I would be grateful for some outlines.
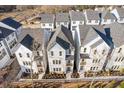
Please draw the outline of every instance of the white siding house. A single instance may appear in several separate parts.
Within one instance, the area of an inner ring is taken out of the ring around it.
[[[113,14],[108,11],[103,11],[101,14],[101,25],[108,24],[110,24],[116,22],[116,18]]]
[[[83,71],[98,71],[102,70],[104,65],[106,61],[106,59],[110,49],[110,47],[108,43],[107,39],[104,33],[104,29],[100,26],[84,26],[80,27],[80,42],[81,40],[80,44],[81,42],[80,46],[81,50],[80,48],[80,54],[85,54],[89,55],[89,59],[88,56],[86,59],[85,57],[83,58],[82,59],[83,64],[84,62],[83,67]],[[81,66],[80,64],[79,66]]]
[[[69,18],[69,14],[67,13],[57,13],[55,17],[55,22],[56,28],[61,25],[65,26],[65,27],[69,28],[69,21],[70,23]]]
[[[0,21],[0,26],[14,31],[16,32],[17,36],[21,33],[22,29],[22,24],[13,19],[9,17],[10,18],[6,18]]]
[[[118,7],[114,9],[110,12],[112,13],[116,16],[118,24],[119,23],[124,23],[124,8],[118,8]]]
[[[119,70],[124,69],[124,63],[123,65],[124,59],[124,43],[123,39],[124,33],[124,25],[122,24],[116,23],[112,23],[114,24],[107,25],[104,27],[109,29],[111,34],[110,33],[112,40],[114,46],[111,54],[109,58],[108,63],[106,67],[106,69],[117,70]]]
[[[71,27],[70,28],[72,32],[73,36],[73,40],[74,39],[75,33],[75,31],[80,31],[78,29],[79,25],[84,25],[85,24],[85,20],[84,13],[83,12],[75,11],[69,11],[71,23],[70,24]],[[78,34],[80,33],[78,32],[77,32]]]
[[[41,28],[44,30],[53,31],[54,27],[54,23],[55,17],[53,14],[41,14]]]
[[[6,66],[10,61],[10,57],[5,45],[3,40],[1,38],[0,40],[0,69]]]
[[[73,70],[74,54],[73,40],[72,35],[70,30],[69,30],[65,27],[61,25],[61,26],[58,27],[55,32],[52,36],[48,44],[47,49],[48,58],[49,70],[51,72],[61,73],[65,73],[72,72]]]
[[[87,10],[84,12],[85,16],[86,24],[89,25],[99,25],[100,23],[100,18],[99,13],[100,12],[91,10]]]
[[[22,41],[18,44],[18,48],[15,53],[17,59],[20,65],[21,69],[21,71],[27,73],[31,73],[31,69],[33,72],[34,73],[43,72],[44,70],[44,65],[42,59],[43,55],[41,51],[42,50],[38,51],[34,50],[36,49],[32,49],[34,45],[32,44],[34,44],[34,40],[30,35],[26,35]]]

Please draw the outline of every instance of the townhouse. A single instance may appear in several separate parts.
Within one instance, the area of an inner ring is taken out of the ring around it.
[[[21,68],[21,71],[27,73],[31,73],[31,71],[34,73],[40,73],[38,74],[45,72],[45,66],[43,60],[42,44],[42,33],[41,29],[37,29],[33,30],[29,29],[25,29],[22,33],[19,38],[20,39],[19,43],[20,42],[17,47],[18,47],[15,53],[17,59]]]
[[[17,44],[17,36],[15,32],[15,31],[2,27],[0,27],[1,35],[0,39],[1,38],[3,38],[5,43],[6,48],[10,56],[12,56],[14,54]]]
[[[61,25],[63,25],[68,28],[69,28],[69,22],[70,22],[69,18],[69,14],[67,13],[56,13],[55,18],[55,24],[56,28]]]
[[[124,68],[124,63],[123,65],[124,59],[124,42],[123,38],[124,34],[124,25],[122,24],[120,24],[116,22],[116,23],[111,24],[107,25],[105,25],[104,29],[105,27],[106,31],[110,33],[110,38],[113,38],[111,39],[112,41],[114,46],[112,50],[111,54],[108,60],[108,65],[107,63],[106,69],[109,70],[110,69],[111,70],[118,71]]]
[[[3,36],[0,31],[0,64],[0,69],[6,66],[8,62],[9,64],[10,60],[10,57],[5,45],[4,39],[2,38],[1,37],[3,37]]]
[[[41,28],[44,30],[52,31],[53,30],[55,26],[54,25],[55,16],[52,14],[43,14],[39,15],[41,16]]]
[[[86,54],[90,56],[88,58],[88,56],[85,58],[80,58],[81,60],[79,63],[79,71],[83,70],[84,71],[101,71],[103,68],[106,61],[107,56],[112,46],[112,44],[108,39],[106,36],[105,32],[102,26],[90,26],[86,25],[84,26],[80,26],[79,31],[80,29],[80,39],[79,46],[80,50],[79,52],[82,56],[82,54]]]
[[[108,24],[110,24],[116,22],[116,18],[113,14],[108,11],[104,11],[102,12],[101,13],[101,25]]]
[[[124,23],[124,8],[121,8],[117,7],[110,12],[112,13],[116,16],[118,24],[119,23]]]
[[[7,17],[9,18],[6,18],[0,21],[0,26],[11,30],[15,31],[17,36],[21,33],[22,29],[22,24],[19,22],[18,22],[12,18],[11,17]]]
[[[70,30],[72,31],[73,37],[74,38],[75,31],[80,31],[78,29],[79,25],[84,25],[85,24],[85,20],[84,13],[79,11],[69,11],[71,23],[70,21],[70,27],[71,25]],[[78,33],[79,35],[79,32]]]
[[[85,16],[86,24],[89,25],[99,25],[100,23],[100,15],[98,11],[91,10],[87,10],[84,12]]]
[[[71,72],[73,71],[74,57],[74,43],[72,35],[70,30],[67,30],[69,29],[62,25],[58,27],[57,27],[55,32],[52,35],[48,43],[47,50],[48,63],[49,67],[49,71],[52,73],[66,73]]]

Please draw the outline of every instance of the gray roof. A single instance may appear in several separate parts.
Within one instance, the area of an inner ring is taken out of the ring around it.
[[[103,11],[102,14],[102,18],[105,19],[116,19],[116,18],[113,14],[108,11]]]
[[[54,20],[55,18],[53,14],[41,14],[41,22],[44,23],[54,23]]]
[[[117,7],[116,9],[120,17],[124,17],[124,8],[121,8]]]
[[[112,38],[112,40],[115,46],[118,47],[124,44],[124,38],[123,40],[124,34],[124,24],[120,24],[116,22],[116,23],[109,24],[104,26],[104,28],[110,28],[110,34]]]
[[[70,46],[74,46],[74,43],[71,31],[67,29],[67,28],[62,25],[58,27],[57,27],[55,32],[53,34],[50,40],[49,40],[47,48],[49,49],[56,43],[56,39],[59,38],[66,42],[70,44]]]
[[[81,25],[83,26],[79,26],[80,32],[80,37],[82,46],[88,43],[99,36],[95,30],[92,28],[96,26],[85,25]]]
[[[83,12],[75,11],[69,11],[70,17],[71,20],[74,21],[84,21],[85,19],[84,13]]]
[[[0,39],[6,38],[8,36],[15,31],[2,27],[0,27]]]
[[[33,39],[34,37],[35,42],[36,40],[38,44],[39,42],[40,46],[38,50],[41,50],[42,49],[43,39],[43,30],[42,32],[40,28],[34,29],[29,28],[25,28],[23,29],[22,30],[22,31],[20,35],[19,34],[18,43],[19,43],[23,40],[26,35],[30,35]]]
[[[99,13],[98,11],[90,10],[86,10],[86,15],[88,20],[100,20]]]
[[[66,55],[66,60],[74,60],[74,55]]]
[[[91,48],[95,48],[96,47],[102,43],[105,42],[101,39],[99,40],[90,46]]]
[[[69,20],[69,14],[67,13],[57,13],[56,16],[56,22],[68,22]]]

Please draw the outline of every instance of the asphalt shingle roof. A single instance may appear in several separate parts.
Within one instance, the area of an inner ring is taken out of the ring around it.
[[[8,36],[15,31],[5,28],[1,27],[0,28],[0,38],[3,39],[1,38],[6,38]]]
[[[67,13],[57,13],[56,16],[56,22],[68,22],[69,20],[69,14]]]
[[[112,38],[112,40],[115,46],[118,47],[124,44],[124,38],[123,40],[124,34],[124,24],[120,24],[116,22],[116,23],[109,24],[104,26],[104,28],[109,28],[110,30],[110,34]]]
[[[99,12],[98,11],[90,10],[86,10],[86,15],[88,20],[100,20]]]
[[[103,11],[102,14],[102,18],[105,19],[116,19],[116,18],[113,14],[108,11]]]
[[[22,24],[16,21],[10,17],[3,19],[1,22],[13,28],[18,29],[21,25],[22,27]]]
[[[71,20],[74,21],[84,21],[85,20],[84,13],[83,12],[75,11],[69,11],[70,17]]]
[[[41,14],[41,22],[44,23],[54,23],[54,18],[55,18],[53,14]]]
[[[34,40],[30,35],[26,35],[22,41],[20,43],[27,48],[31,50],[32,50],[33,40]]]
[[[124,8],[121,8],[117,7],[116,9],[120,17],[124,17]]]

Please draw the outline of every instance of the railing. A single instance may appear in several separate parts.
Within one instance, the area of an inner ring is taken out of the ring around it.
[[[86,62],[81,62],[80,64],[81,66],[86,65]]]
[[[67,63],[66,66],[73,66],[72,63]]]

